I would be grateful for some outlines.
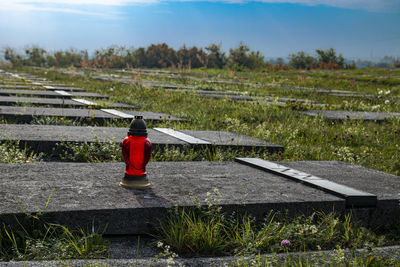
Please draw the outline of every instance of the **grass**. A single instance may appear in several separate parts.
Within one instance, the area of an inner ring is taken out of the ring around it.
[[[11,140],[7,140],[9,141],[1,142],[0,145],[0,163],[29,163],[41,161],[41,158],[44,156],[41,154],[36,154],[33,152],[29,152],[28,148],[21,149],[19,145],[19,141]]]
[[[104,162],[106,161],[111,162],[122,161],[121,147],[119,143],[114,140],[108,140],[104,142],[100,142],[98,138],[95,138],[95,141],[91,143],[85,143],[63,142],[59,143],[50,156],[52,158],[53,157],[59,158],[64,161],[71,162]]]
[[[355,253],[344,253],[344,251],[338,248],[329,253],[316,253],[309,255],[289,255],[283,258],[276,255],[274,255],[267,257],[253,257],[249,259],[240,259],[230,265],[230,266],[245,267],[290,267],[294,266],[297,267],[330,266],[334,267],[361,266],[373,267],[388,266],[392,266],[396,267],[400,266],[399,260],[400,254],[399,250],[395,254],[387,256],[377,255],[374,253],[368,253],[365,255],[355,255]]]
[[[191,77],[201,78],[208,76],[218,80],[248,82],[253,84],[226,84],[187,78],[188,73],[180,73],[177,77],[131,76],[145,81],[157,79],[169,84],[193,85],[195,89],[191,91],[173,91],[143,86],[141,82],[124,83],[100,81],[92,78],[96,71],[85,70],[86,76],[68,75],[47,69],[35,69],[23,68],[21,72],[28,72],[55,81],[110,96],[111,101],[122,102],[136,106],[142,110],[168,113],[184,119],[188,122],[175,122],[149,123],[148,127],[170,127],[176,129],[207,130],[219,130],[239,133],[284,146],[286,152],[272,155],[264,152],[254,151],[208,149],[196,150],[189,148],[168,147],[164,149],[153,149],[152,161],[190,161],[199,160],[228,161],[240,156],[258,157],[270,160],[288,161],[299,160],[339,160],[394,174],[400,176],[400,120],[391,119],[379,124],[373,122],[353,121],[332,122],[319,117],[311,118],[297,112],[304,109],[315,109],[312,105],[305,106],[295,102],[282,107],[259,103],[239,102],[228,99],[211,99],[197,96],[196,89],[233,91],[252,96],[264,96],[308,99],[328,105],[322,109],[363,111],[400,112],[400,82],[392,75],[400,75],[400,70],[387,70],[299,71],[291,70],[285,71],[233,72],[229,70],[202,70],[201,75],[194,75],[196,70],[191,71]],[[249,216],[230,216],[221,214],[215,209],[208,210],[184,209],[172,214],[166,221],[160,222],[158,239],[181,255],[253,255],[252,260],[237,261],[234,265],[243,266],[371,266],[400,265],[395,257],[383,257],[366,253],[360,256],[352,254],[342,258],[343,249],[352,252],[355,248],[388,245],[399,241],[399,231],[386,235],[352,224],[349,217],[340,218],[332,214],[315,214],[311,217],[299,217],[291,220],[282,216],[272,215],[261,225]],[[59,148],[63,148],[62,159],[68,161],[93,162],[121,161],[119,142],[110,140],[105,142],[98,141],[88,144],[61,143]],[[41,158],[25,149],[20,149],[17,142],[10,142],[0,145],[0,162],[34,162]],[[320,249],[335,249],[328,258],[324,256],[304,259],[289,256],[286,262],[254,258],[254,255],[292,251],[306,251]],[[76,243],[89,233],[69,231],[77,238],[72,238],[62,227],[54,226],[55,243],[59,239],[75,253],[73,257],[80,257],[81,245],[67,245],[71,240]],[[20,254],[43,247],[49,251],[57,250],[55,245],[46,238],[46,244],[40,244],[43,235],[35,239],[31,234],[17,245]],[[93,125],[93,121],[73,121],[65,119],[35,118],[34,124],[84,126]],[[362,96],[335,96],[314,92],[303,87],[357,92]],[[18,231],[9,229],[9,236],[3,231],[3,242],[11,242]],[[111,127],[129,127],[123,123],[113,121],[105,125]],[[290,247],[284,247],[280,245],[282,240],[290,240]],[[18,254],[10,250],[6,254],[18,258]],[[3,119],[2,123],[13,123]]]
[[[149,127],[162,126],[177,129],[208,130],[222,130],[240,133],[284,146],[286,151],[278,159],[283,160],[339,160],[399,175],[400,171],[400,120],[395,119],[379,124],[372,122],[353,121],[333,122],[320,118],[311,118],[301,114],[297,111],[298,105],[292,104],[284,107],[233,101],[229,99],[209,99],[201,97],[192,92],[179,92],[144,87],[139,84],[128,85],[117,82],[105,82],[86,77],[65,75],[55,71],[41,70],[24,69],[24,71],[47,77],[50,80],[84,88],[91,91],[108,95],[115,101],[128,103],[137,106],[142,110],[163,112],[187,119],[186,123],[179,122],[153,123]],[[273,81],[283,84],[291,84],[305,86],[322,86],[333,89],[348,90],[377,95],[375,99],[362,98],[358,99],[328,96],[308,92],[303,95],[295,95],[293,91],[272,89],[279,92],[280,96],[291,97],[300,96],[304,97],[311,96],[318,101],[330,104],[339,104],[342,109],[351,110],[400,111],[399,103],[395,97],[400,95],[400,89],[396,86],[388,85],[383,86],[374,82],[365,82],[353,86],[347,79],[346,84],[340,84],[346,74],[356,78],[360,70],[335,72],[324,71],[305,73],[298,71],[279,71],[266,74],[261,72],[251,73],[237,73],[241,79],[256,82],[269,82]],[[243,91],[244,86],[232,85],[209,84],[208,86],[220,86],[223,90]],[[269,93],[270,88],[266,87],[246,88],[250,92]],[[303,82],[302,76],[313,81],[318,77],[320,84],[310,84]],[[381,90],[385,92],[390,91],[389,95],[378,97]],[[337,83],[330,84],[338,77]],[[196,156],[188,155],[188,159]],[[333,78],[327,80],[325,76]],[[377,71],[380,76],[382,71]],[[373,72],[367,69],[367,73]],[[108,126],[114,126],[111,122]],[[390,102],[385,104],[386,99]]]
[[[197,209],[183,208],[175,211],[166,219],[159,222],[157,239],[163,244],[170,246],[173,251],[182,256],[190,257],[197,256],[246,255],[254,255],[268,253],[276,253],[306,251],[331,250],[336,248],[353,250],[360,248],[370,248],[378,246],[385,246],[398,243],[399,236],[394,239],[384,235],[378,235],[366,228],[359,226],[352,222],[350,214],[340,218],[333,213],[327,214],[317,212],[307,217],[303,215],[293,219],[278,213],[271,212],[262,224],[250,216],[233,214],[229,216],[212,209]]]
[[[22,215],[15,215],[12,223],[2,223],[0,230],[0,261],[17,261],[48,260],[75,259],[104,258],[107,254],[107,246],[101,234],[94,231],[94,229],[71,229],[65,226],[46,222],[43,218],[44,213],[40,211],[33,214],[26,213],[21,205]],[[46,208],[50,200],[51,195],[46,204]]]
[[[192,92],[169,91],[144,87],[136,83],[132,85],[115,82],[105,82],[86,77],[65,75],[55,71],[24,69],[24,71],[47,77],[50,80],[84,88],[91,91],[109,95],[113,101],[123,102],[137,106],[142,110],[163,112],[187,119],[186,123],[179,122],[153,123],[147,126],[152,127],[158,126],[179,129],[206,130],[222,130],[240,133],[284,146],[286,152],[278,158],[282,160],[340,160],[398,175],[400,174],[400,120],[395,119],[379,124],[372,122],[353,121],[333,122],[320,118],[311,118],[297,112],[302,107],[295,103],[284,107],[233,101],[229,99],[211,99],[203,98]],[[355,71],[315,71],[311,72],[291,71],[278,71],[266,74],[262,72],[248,73],[237,73],[240,79],[255,82],[274,82],[285,85],[308,86],[320,85],[333,89],[348,90],[377,95],[374,99],[364,98],[336,97],[316,94],[311,92],[300,92],[264,87],[246,87],[239,85],[208,84],[209,87],[226,90],[239,91],[247,90],[251,93],[275,93],[280,96],[309,98],[333,105],[340,105],[341,110],[400,111],[400,101],[396,101],[396,97],[400,95],[400,89],[396,86],[383,85],[373,82],[351,85],[348,77],[358,77],[360,70]],[[73,125],[90,125],[90,121],[83,122],[37,119],[35,123],[46,124]],[[307,84],[303,80],[314,81],[317,77],[320,84]],[[121,123],[110,122],[106,126],[125,126]],[[189,154],[185,158],[196,158],[197,156]],[[349,83],[340,84],[343,79]],[[382,71],[377,71],[378,75],[382,75]],[[371,69],[364,72],[371,74]],[[337,77],[338,81],[331,85]],[[205,159],[214,157],[202,157]],[[170,79],[171,84],[175,81]]]
[[[258,157],[267,158],[271,160],[279,160],[281,155],[282,154],[270,154],[267,152],[254,149],[253,150],[229,148],[197,148],[187,147],[165,146],[166,147],[153,146],[151,161],[232,161],[237,157]],[[99,139],[95,139],[95,141],[90,143],[60,142],[49,157],[50,159],[55,158],[70,162],[88,162],[92,163],[109,162],[118,162],[122,161],[121,147],[120,143],[112,139],[101,141]]]

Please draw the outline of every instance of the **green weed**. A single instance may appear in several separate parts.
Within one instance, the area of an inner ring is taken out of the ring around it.
[[[218,206],[211,205],[207,208],[183,208],[175,210],[166,219],[159,222],[157,239],[164,244],[168,245],[178,254],[182,256],[215,255],[256,255],[262,253],[278,253],[292,251],[332,250],[336,248],[353,250],[357,248],[368,248],[393,244],[393,240],[383,236],[379,236],[370,230],[355,224],[351,221],[351,216],[347,215],[341,218],[333,213],[327,214],[316,212],[309,216],[302,215],[295,218],[290,218],[281,214],[272,212],[262,223],[247,215],[227,215],[222,213]]]
[[[21,149],[19,143],[19,141],[12,140],[8,140],[0,143],[0,163],[29,163],[41,161],[41,158],[44,156],[41,154],[37,155],[33,152],[29,152],[27,148]]]
[[[45,214],[41,211],[34,213],[26,213],[21,205],[22,215],[14,215],[14,220],[11,225],[3,222],[0,229],[0,261],[6,261],[15,260],[19,261],[67,259],[92,258],[106,257],[107,247],[101,234],[95,232],[94,229],[80,229],[72,230],[65,226],[46,222],[43,218]],[[45,206],[46,208],[50,200],[51,194]]]

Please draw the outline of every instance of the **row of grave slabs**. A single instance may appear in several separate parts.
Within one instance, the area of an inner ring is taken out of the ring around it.
[[[146,80],[144,81],[138,81],[144,86],[160,88],[167,90],[185,92],[192,92],[197,94],[202,97],[218,99],[229,99],[235,101],[242,101],[265,105],[286,106],[290,104],[302,105],[312,109],[317,108],[321,109],[335,107],[341,107],[337,105],[330,105],[313,101],[306,99],[291,98],[267,96],[251,96],[235,91],[201,90],[195,88],[195,86],[184,84],[168,84],[164,82]],[[256,87],[270,87],[277,88],[288,91],[308,91],[317,94],[325,94],[333,96],[349,97],[373,99],[376,95],[358,93],[353,91],[333,90],[321,88],[316,88],[292,86],[277,84],[264,84],[224,80],[211,79],[185,76],[185,79],[200,81],[214,84],[219,83],[233,85],[240,85]],[[392,112],[375,112],[353,111],[327,110],[310,110],[302,113],[305,115],[313,117],[320,116],[326,119],[339,121],[348,120],[358,120],[378,122],[382,122],[388,120],[400,118],[400,113]],[[120,82],[128,84],[132,83],[132,77],[128,76],[102,73],[104,74],[95,74],[90,77],[106,81]],[[176,73],[154,72],[143,71],[146,75],[155,76],[161,75],[170,78],[183,78]],[[138,74],[140,72],[119,71],[122,73]],[[71,74],[70,70],[57,70],[66,74]],[[85,74],[80,72],[73,72],[72,74],[85,76]],[[400,97],[393,97],[391,101],[400,101]]]
[[[93,224],[101,230],[107,225],[106,234],[133,234],[148,233],[157,219],[167,214],[168,209],[175,206],[190,206],[195,204],[190,196],[196,196],[204,206],[207,193],[217,188],[221,194],[221,204],[224,210],[250,213],[261,219],[271,210],[285,210],[294,215],[300,213],[310,213],[316,210],[341,213],[352,210],[358,218],[366,224],[380,226],[392,223],[399,204],[400,194],[399,177],[381,172],[341,162],[316,161],[306,162],[270,162],[255,158],[237,158],[235,162],[150,162],[148,166],[148,176],[153,186],[145,190],[128,190],[119,186],[125,167],[123,163],[71,163],[48,162],[29,164],[0,164],[1,181],[2,185],[0,197],[3,204],[0,211],[2,221],[11,222],[14,215],[20,213],[21,202],[26,211],[34,212],[43,208],[50,194],[53,198],[46,209],[48,220],[68,225],[84,227]],[[54,126],[46,125],[2,124],[0,134],[2,140],[15,139],[40,151],[47,152],[61,142],[87,142],[113,140],[118,143],[126,136],[127,128]],[[264,149],[272,153],[282,151],[284,147],[245,136],[228,132],[177,130],[165,128],[149,129],[149,137],[156,146],[224,147],[254,149]],[[53,84],[34,76],[1,72],[2,79],[11,78],[0,91],[12,91],[21,90],[21,95],[35,96],[45,99],[67,99],[87,93],[82,89]],[[95,110],[78,107],[70,109],[10,106],[1,106],[0,110],[3,115],[13,114],[14,118],[26,117],[20,121],[27,121],[29,116],[48,116],[79,117]],[[151,113],[139,112],[132,110],[96,109],[96,115],[105,117],[130,119],[135,115],[143,115],[146,120],[151,120]],[[23,78],[40,90],[33,90],[15,82],[12,78]],[[179,119],[164,113],[168,119]],[[11,113],[12,108],[19,111]],[[153,120],[161,119],[158,115]],[[11,92],[17,97],[19,93]],[[28,91],[36,92],[30,95]]]

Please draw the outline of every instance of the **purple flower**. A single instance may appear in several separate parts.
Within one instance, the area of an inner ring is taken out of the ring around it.
[[[286,247],[290,246],[290,241],[288,240],[282,240],[280,245],[282,246],[280,247]]]
[[[306,233],[306,229],[304,228],[302,228],[301,231],[304,235]]]
[[[368,138],[369,136],[368,132],[367,134],[366,132],[365,137]]]

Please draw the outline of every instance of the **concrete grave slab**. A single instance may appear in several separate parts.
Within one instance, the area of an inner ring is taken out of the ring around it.
[[[304,172],[310,172],[312,169],[312,174],[321,178],[344,185],[377,195],[379,200],[391,200],[395,199],[400,200],[400,177],[398,176],[371,169],[365,168],[361,166],[349,164],[349,163],[338,161],[299,161],[289,162],[285,161],[278,164]]]
[[[346,200],[346,206],[358,208],[363,207],[374,207],[377,203],[377,196],[373,194],[359,190],[349,186],[345,186],[308,173],[302,172],[292,168],[286,167],[282,165],[257,158],[237,158],[236,161],[241,163],[261,169],[272,173],[277,174],[300,183],[306,184],[306,185],[320,189],[343,198]]]
[[[16,81],[4,80],[0,80],[0,85],[27,85],[24,83]]]
[[[195,86],[179,84],[168,84],[160,83],[153,81],[144,81],[140,82],[145,86],[156,87],[156,88],[173,89],[194,89],[195,87]]]
[[[207,141],[194,137],[191,135],[186,134],[179,131],[176,131],[172,129],[166,128],[154,128],[154,130],[161,132],[167,135],[173,136],[173,137],[183,141],[192,145],[210,145],[211,143]]]
[[[182,130],[178,130],[178,131],[200,139],[208,142],[214,146],[219,147],[235,147],[239,146],[245,149],[265,149],[272,153],[283,152],[284,148],[282,146],[263,141],[259,139],[253,138],[248,136],[230,132],[220,131],[204,131]]]
[[[321,116],[327,119],[332,120],[349,120],[347,119],[353,120],[376,121],[383,121],[389,119],[400,119],[400,113],[396,113],[374,112],[351,111],[347,111],[322,110],[321,110],[319,111],[310,110],[301,112],[306,115],[314,117]]]
[[[227,91],[221,90],[210,90],[192,89],[167,89],[168,91],[177,92],[188,92],[200,94],[208,94],[227,95],[244,95],[247,93],[245,92],[236,91],[226,90]]]
[[[313,101],[305,99],[300,99],[281,97],[260,96],[238,95],[229,94],[213,93],[212,91],[209,93],[199,93],[199,96],[210,98],[224,99],[225,98],[241,101],[277,101],[272,103],[282,104],[291,103],[312,104],[318,104],[314,101]]]
[[[343,97],[364,98],[375,99],[378,97],[375,95],[369,94],[355,93],[349,94],[351,93],[332,93],[328,95],[334,96]]]
[[[0,96],[0,105],[6,106],[25,105],[49,106],[58,107],[76,107],[74,108],[86,107],[87,105],[73,101],[69,99],[65,99],[45,98],[23,97],[4,96]]]
[[[125,113],[118,116],[121,116],[123,119],[124,117],[128,118],[132,118],[135,116],[144,116],[142,117],[146,120],[155,120],[153,121],[160,120],[177,120],[184,121],[184,119],[181,119],[179,118],[168,114],[155,112],[147,112],[128,110],[121,110],[117,111],[120,112]],[[109,112],[115,113],[115,112],[109,109],[106,111]],[[105,109],[101,109],[104,111],[105,111]],[[128,114],[128,116],[126,115],[123,114]]]
[[[106,120],[114,120],[129,119],[129,118],[111,114],[111,113],[96,109],[90,109],[54,108],[28,107],[8,106],[0,106],[0,116],[9,119],[15,120],[19,122],[29,122],[36,117],[63,117],[69,119],[76,120],[83,119],[96,122],[98,123],[102,123]],[[183,120],[176,117],[163,113],[150,112],[140,111],[129,111],[125,110],[120,112],[129,114],[132,118],[135,115],[143,116],[146,121],[154,121],[177,120]]]
[[[62,98],[83,97],[90,98],[105,99],[109,97],[101,94],[94,93],[80,92],[68,92],[61,90],[57,90],[53,91],[49,90],[33,90],[29,89],[27,90],[5,89],[0,89],[0,95],[5,96],[35,96],[43,98]]]
[[[0,267],[59,267],[66,266],[83,267],[94,266],[98,267],[119,266],[126,266],[135,267],[139,266],[158,267],[164,267],[170,265],[169,259],[156,257],[163,252],[152,244],[150,239],[144,239],[143,235],[138,242],[138,237],[134,236],[129,239],[115,238],[111,239],[109,250],[110,256],[106,259],[78,259],[27,261],[12,261],[0,263]],[[323,250],[321,251],[295,252],[266,254],[227,256],[189,257],[179,257],[174,258],[174,265],[182,267],[202,267],[207,266],[211,267],[224,266],[236,266],[240,263],[243,265],[248,266],[255,262],[277,262],[277,266],[282,265],[295,259],[301,259],[305,262],[313,262],[313,258],[323,258],[328,263],[337,261],[337,252],[333,250]],[[345,261],[350,261],[356,257],[362,257],[370,254],[385,260],[392,258],[394,263],[400,261],[400,246],[390,246],[386,247],[377,247],[361,249],[347,250],[343,250],[343,254]]]
[[[49,90],[61,90],[69,92],[82,92],[86,91],[85,89],[74,87],[60,86],[56,86],[44,85],[43,88]]]
[[[29,86],[25,85],[6,85],[2,84],[4,85],[0,85],[0,89],[26,89],[30,88]]]
[[[132,105],[130,105],[128,104],[115,102],[105,101],[88,100],[80,98],[72,98],[71,100],[75,102],[80,103],[86,106],[98,107],[99,106],[105,106],[111,108],[121,108],[130,109],[134,109],[136,108]]]
[[[0,95],[5,96],[36,96],[50,98],[70,98],[70,95],[69,97],[65,96],[63,96],[53,91],[33,90],[26,90],[6,89],[0,89]]]
[[[54,189],[50,202],[46,210],[48,220],[70,226],[80,226],[93,225],[97,229],[103,229],[107,225],[106,234],[138,234],[150,231],[155,222],[167,214],[167,209],[176,206],[195,206],[195,196],[200,200],[200,205],[207,205],[206,201],[207,193],[218,189],[220,193],[220,203],[225,211],[247,212],[261,219],[268,214],[270,210],[287,210],[293,215],[300,213],[308,214],[314,210],[344,212],[344,200],[321,191],[248,166],[233,162],[150,162],[147,168],[148,177],[152,184],[149,189],[141,190],[125,189],[119,185],[126,165],[122,163],[101,163],[97,164],[75,163],[0,164],[1,182],[3,186],[0,189],[0,219],[7,222],[14,220],[12,215],[21,213],[20,204],[29,212],[43,210],[49,196]]]
[[[88,143],[99,142],[110,142],[121,143],[123,139],[127,136],[128,128],[104,127],[65,126],[43,125],[26,125],[0,124],[0,141],[11,140],[19,140],[21,148],[26,146],[36,152],[52,153],[53,149],[57,149],[57,144],[64,142]],[[161,148],[168,146],[173,146],[177,147],[190,146],[196,148],[201,148],[205,145],[212,147],[216,146],[224,148],[250,149],[265,150],[271,153],[284,150],[281,146],[264,142],[260,140],[228,132],[198,131],[187,131],[184,133],[180,131],[174,131],[186,136],[184,139],[169,132],[164,132],[153,129],[148,129],[148,136],[154,146]],[[232,142],[230,137],[237,138],[239,142]],[[195,136],[200,136],[210,141],[197,139]]]
[[[121,143],[123,139],[127,136],[128,128],[104,127],[65,126],[43,125],[22,125],[0,124],[0,140],[19,140],[21,146],[25,147],[25,144],[36,152],[51,153],[53,149],[57,149],[57,144],[64,142],[84,143],[103,142],[110,142]],[[148,136],[154,146],[162,147],[169,146],[186,146],[190,144],[152,129],[148,129]]]
[[[203,97],[219,99],[225,99],[225,98],[234,100],[247,101],[253,101],[257,99],[257,97],[240,95],[232,95],[224,94],[204,93],[200,93],[199,96]]]
[[[120,103],[116,103],[107,101],[103,101],[100,103],[78,98],[67,99],[57,98],[44,98],[26,97],[4,96],[0,96],[0,105],[8,106],[21,105],[49,106],[54,107],[68,107],[79,108],[91,106],[93,107],[102,105],[111,107],[116,108],[134,108],[134,106],[126,104]]]
[[[398,212],[400,201],[400,177],[372,169],[365,168],[360,166],[338,161],[305,161],[289,162],[279,162],[281,165],[301,171],[307,172],[332,182],[338,183],[342,185],[351,187],[366,192],[371,193],[377,196],[378,200],[376,208],[368,208],[352,209],[353,214],[353,218],[361,222],[374,228],[387,226],[394,223]]]

